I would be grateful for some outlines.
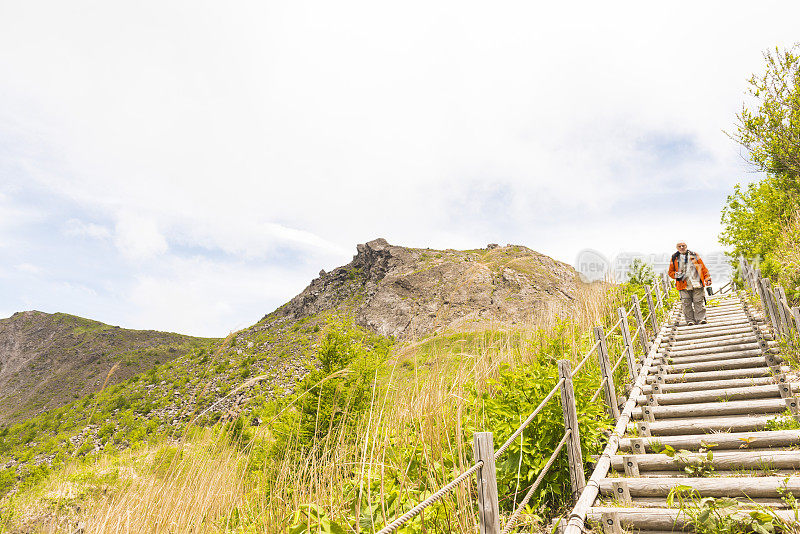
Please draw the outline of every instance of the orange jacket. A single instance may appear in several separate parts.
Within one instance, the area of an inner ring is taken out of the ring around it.
[[[689,259],[692,261],[698,272],[703,287],[711,285],[711,278],[708,270],[704,263],[697,254],[691,251],[687,251]],[[678,251],[672,255],[669,267],[668,274],[671,278],[676,278],[676,272],[679,266]],[[687,286],[687,282],[684,280],[676,280],[676,290],[684,290]]]

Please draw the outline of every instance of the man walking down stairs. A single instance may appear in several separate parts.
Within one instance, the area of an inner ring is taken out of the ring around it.
[[[712,282],[709,272],[701,258],[695,252],[688,250],[687,245],[684,241],[679,241],[676,246],[677,250],[671,257],[668,273],[670,277],[674,278],[681,299],[686,325],[707,324],[706,316],[704,288],[711,286]]]
[[[767,507],[784,520],[795,523],[795,515],[784,496],[800,496],[800,431],[796,423],[798,402],[787,378],[788,368],[779,354],[778,345],[763,317],[740,293],[708,303],[707,324],[694,324],[673,310],[673,321],[659,334],[657,349],[645,379],[636,382],[634,407],[626,431],[611,459],[609,472],[592,475],[600,492],[593,503],[579,500],[566,532],[576,532],[585,512],[588,525],[600,526],[607,532],[639,531],[644,532],[694,531],[700,497],[732,498],[739,502],[722,513],[742,517],[761,507]],[[669,492],[677,486],[683,486],[683,497],[696,497],[690,507],[668,506]]]

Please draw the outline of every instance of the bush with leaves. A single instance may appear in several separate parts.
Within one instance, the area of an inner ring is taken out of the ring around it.
[[[555,357],[542,357],[535,363],[514,368],[501,368],[498,378],[481,398],[487,427],[493,432],[496,446],[504,443],[519,426],[536,408],[558,381],[558,373]],[[559,394],[556,394],[534,420],[497,461],[498,492],[501,496],[501,509],[513,510],[540,473],[545,463],[564,435],[565,428]],[[601,382],[596,370],[586,367],[573,378],[582,451],[585,459],[601,452],[606,440],[605,432],[611,428],[611,423],[607,418],[602,402],[591,402],[591,398]],[[571,501],[572,491],[566,459],[566,451],[562,450],[556,462],[544,479],[531,504],[534,509],[544,509],[551,512],[561,509]]]

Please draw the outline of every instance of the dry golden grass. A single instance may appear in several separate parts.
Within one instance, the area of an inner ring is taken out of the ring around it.
[[[471,387],[480,393],[502,364],[516,365],[534,360],[546,334],[553,331],[565,314],[563,309],[544,310],[526,325],[492,325],[478,333],[442,335],[395,349],[389,364],[374,381],[368,410],[353,425],[331,428],[311,451],[298,459],[296,436],[290,440],[286,455],[266,462],[260,471],[247,471],[246,466],[258,452],[232,446],[218,430],[206,430],[183,442],[126,453],[114,459],[104,457],[92,466],[72,466],[49,479],[42,493],[25,504],[29,510],[54,508],[44,495],[75,495],[76,473],[116,469],[117,477],[102,490],[77,498],[84,506],[80,514],[69,512],[70,527],[66,527],[60,511],[37,523],[50,532],[70,531],[76,521],[83,521],[87,532],[185,533],[226,532],[285,533],[295,512],[304,504],[315,503],[332,519],[353,518],[353,505],[366,531],[379,530],[391,517],[388,489],[390,478],[397,494],[414,496],[420,486],[437,489],[451,480],[455,472],[469,467],[470,447],[462,438],[467,428],[483,429],[482,421],[474,420],[476,396],[467,394]],[[585,332],[618,305],[605,284],[585,285],[567,324],[572,331]],[[470,484],[464,483],[444,501],[451,533],[474,533],[477,528]],[[406,477],[411,461],[421,461],[425,468],[422,481]],[[574,360],[581,351],[570,331],[570,346]],[[352,399],[342,398],[339,403],[345,415],[351,409]],[[270,428],[260,428],[258,439],[270,441]],[[453,469],[442,468],[447,458],[455,464]],[[374,510],[374,514],[364,518],[360,510]],[[410,453],[404,456],[395,455],[399,447]]]

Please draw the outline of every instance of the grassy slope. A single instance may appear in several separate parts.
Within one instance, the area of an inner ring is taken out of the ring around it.
[[[63,313],[47,314],[39,312],[24,312],[0,321],[0,332],[6,340],[14,340],[7,347],[7,356],[18,361],[6,361],[7,370],[0,379],[0,424],[15,423],[39,414],[48,409],[60,407],[100,389],[103,383],[116,384],[159,364],[168,362],[193,350],[209,349],[221,341],[156,331],[124,329],[99,322]],[[19,365],[19,360],[25,360],[24,365]]]
[[[8,501],[5,515],[19,525],[64,520],[97,522],[100,516],[116,522],[125,508],[138,507],[137,529],[151,528],[154,523],[176,520],[181,530],[202,519],[205,531],[224,530],[225,522],[269,532],[283,532],[292,521],[292,514],[306,503],[327,503],[323,508],[333,517],[347,516],[354,503],[354,484],[359,478],[370,486],[375,483],[371,465],[396,465],[390,451],[424,457],[420,480],[410,481],[402,491],[411,501],[428,487],[436,487],[452,475],[437,464],[467,461],[468,449],[455,430],[481,427],[470,388],[483,390],[502,364],[514,365],[534,361],[549,342],[546,334],[559,326],[552,316],[532,318],[530,324],[472,332],[452,332],[396,347],[378,374],[369,408],[347,435],[327,436],[327,450],[318,463],[298,462],[296,454],[265,458],[261,448],[242,450],[230,444],[218,425],[207,435],[191,431],[192,437],[177,448],[154,441],[123,453],[87,454]],[[297,366],[312,359],[319,334],[325,330],[328,317],[313,317],[299,323],[277,322],[270,315],[250,329],[229,339],[227,348],[215,356],[197,354],[157,368],[154,379],[140,378],[117,388],[110,388],[77,411],[96,410],[98,425],[114,421],[115,437],[120,431],[119,421],[124,420],[142,399],[114,414],[112,407],[127,392],[157,391],[157,399],[168,399],[177,388],[171,381],[195,374],[181,386],[188,398],[217,387],[224,389],[239,381],[243,369],[269,374],[274,357],[253,359],[261,344],[269,344],[271,354],[291,355]],[[574,357],[590,340],[579,331],[610,311],[613,302],[597,294],[566,327],[575,329],[565,356]],[[273,443],[275,426],[251,428],[259,443]],[[193,485],[205,486],[212,478],[218,481],[214,489],[198,495],[184,493]],[[254,405],[266,398],[267,381],[253,393]],[[174,428],[164,418],[149,436]],[[460,532],[470,530],[466,516],[456,521]],[[398,439],[413,441],[417,445],[397,449]],[[196,413],[202,402],[184,412]],[[164,455],[170,456],[170,467],[164,467]],[[272,413],[286,403],[265,410]]]

